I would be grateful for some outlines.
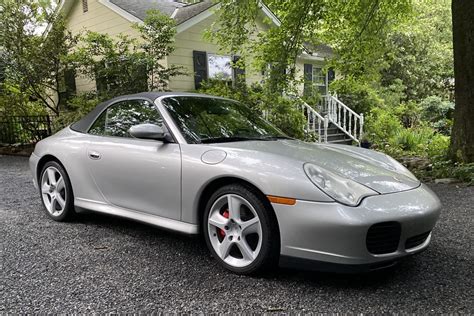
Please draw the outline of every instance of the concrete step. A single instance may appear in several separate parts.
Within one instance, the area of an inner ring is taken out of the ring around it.
[[[347,139],[333,140],[329,140],[328,138],[328,143],[339,144],[353,145],[352,144],[352,139]]]
[[[327,138],[328,136],[328,140],[340,140],[349,139],[346,134],[342,133],[330,134],[328,132]]]

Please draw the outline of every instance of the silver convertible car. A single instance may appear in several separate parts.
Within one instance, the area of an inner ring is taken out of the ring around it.
[[[352,146],[308,143],[289,138],[243,104],[227,99],[197,94],[152,92],[119,97],[100,104],[81,120],[38,143],[29,160],[34,180],[48,215],[55,221],[69,220],[80,210],[90,210],[128,218],[186,234],[202,234],[212,254],[223,267],[240,274],[252,274],[278,264],[330,271],[369,271],[394,265],[401,258],[424,250],[430,242],[432,230],[439,216],[441,204],[438,198],[403,166],[385,154]]]

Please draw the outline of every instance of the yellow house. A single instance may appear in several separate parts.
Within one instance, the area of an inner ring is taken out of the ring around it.
[[[235,80],[236,75],[244,75],[247,84],[263,81],[263,76],[260,71],[252,70],[249,63],[245,65],[246,70],[234,68],[230,66],[232,60],[239,57],[223,54],[218,46],[204,38],[204,31],[216,20],[215,13],[219,4],[208,0],[200,1],[148,0],[63,0],[60,4],[60,9],[66,17],[68,29],[74,34],[87,30],[102,33],[106,33],[112,36],[122,33],[134,37],[138,37],[137,31],[131,27],[133,23],[142,23],[147,11],[151,9],[156,9],[176,20],[175,51],[162,62],[166,65],[176,65],[184,67],[188,74],[172,78],[169,83],[169,88],[173,91],[192,91],[198,88],[202,80],[213,78],[217,76]],[[323,68],[325,59],[331,55],[331,51],[327,46],[322,46],[315,52],[306,51],[298,57],[296,62],[297,76],[313,82],[323,93],[327,92],[328,84],[334,77],[334,72],[324,73]],[[278,19],[262,2],[260,15],[257,24],[259,32],[263,32],[271,27],[279,27],[280,23]],[[96,85],[91,79],[77,77],[75,80],[76,92],[83,92],[95,89]],[[302,84],[300,89],[302,93],[304,88]]]

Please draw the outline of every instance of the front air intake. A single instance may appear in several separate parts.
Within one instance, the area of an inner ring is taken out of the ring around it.
[[[372,225],[369,229],[367,233],[366,241],[366,245],[369,252],[373,254],[386,254],[395,252],[397,250],[400,238],[401,232],[401,225],[397,222],[383,222]]]
[[[405,243],[405,249],[409,249],[414,248],[424,243],[428,237],[431,231],[429,231],[424,233],[408,238]]]

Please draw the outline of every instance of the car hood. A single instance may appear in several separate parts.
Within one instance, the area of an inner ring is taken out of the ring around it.
[[[225,151],[234,150],[250,150],[275,155],[300,162],[302,165],[307,162],[315,164],[339,175],[357,182],[370,188],[382,194],[409,190],[418,187],[420,183],[407,169],[397,162],[384,154],[377,152],[352,146],[310,143],[294,140],[280,140],[276,141],[248,141],[216,144],[212,144],[216,147],[229,148]]]

